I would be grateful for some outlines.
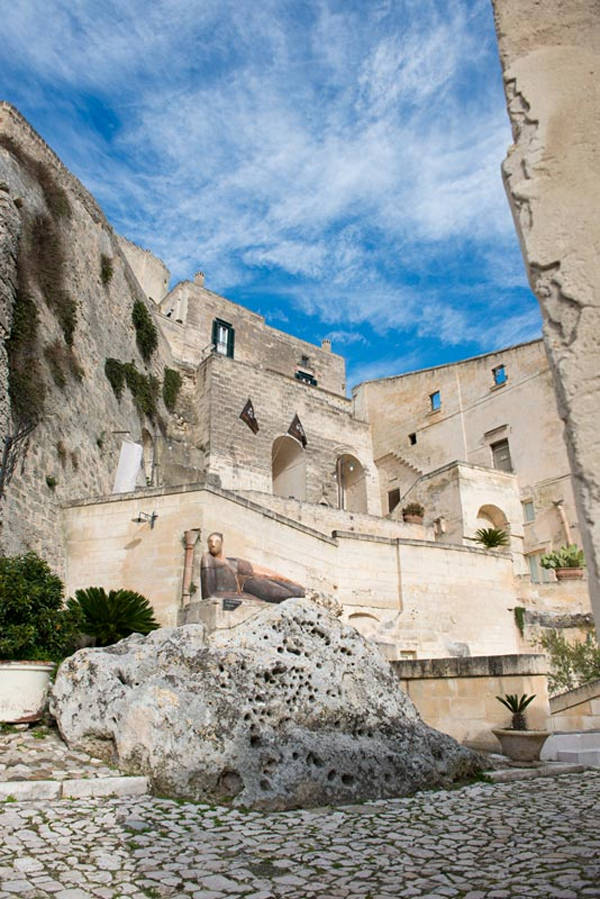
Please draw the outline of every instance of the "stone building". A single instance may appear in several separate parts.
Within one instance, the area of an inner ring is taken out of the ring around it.
[[[170,272],[161,260],[115,234],[96,203],[12,106],[0,104],[0,249],[2,337],[0,372],[5,398],[10,389],[14,310],[23,299],[18,279],[26,275],[39,325],[28,346],[38,386],[45,398],[30,445],[22,455],[2,503],[2,552],[38,551],[66,580],[67,592],[95,584],[139,590],[150,599],[163,625],[185,620],[198,596],[200,554],[211,531],[223,532],[227,554],[273,569],[340,606],[345,619],[379,644],[388,657],[405,659],[532,652],[514,609],[524,609],[532,626],[590,612],[585,586],[544,583],[535,559],[541,551],[578,537],[560,426],[539,341],[451,365],[362,385],[347,398],[344,361],[325,340],[319,347],[269,327],[261,316],[205,288],[203,274],[169,289]],[[61,249],[62,261],[55,275],[65,296],[76,298],[76,320],[71,343],[65,342],[29,239],[41,213]],[[511,552],[488,552],[472,542],[475,529],[491,523],[510,529]],[[141,351],[132,310],[144,308],[157,331],[156,347],[148,357]],[[414,497],[423,502],[427,512],[424,524],[404,523],[400,507]],[[117,391],[106,372],[110,362],[125,366],[130,380]],[[134,392],[139,379],[156,393],[155,407],[149,410]],[[1,437],[15,426],[15,407],[0,406]],[[227,627],[236,622],[236,612],[220,607],[214,623]],[[169,402],[164,398],[168,372],[180,387]]]
[[[426,523],[436,526],[438,540],[469,544],[479,527],[499,527],[510,532],[513,553],[525,556],[525,571],[535,583],[554,581],[554,576],[539,566],[540,555],[561,545],[581,542],[575,508],[572,480],[548,362],[542,341],[536,340],[455,363],[360,384],[353,392],[356,406],[371,424],[375,461],[380,474],[381,500],[384,510],[396,518],[404,501],[419,500],[426,509]]]

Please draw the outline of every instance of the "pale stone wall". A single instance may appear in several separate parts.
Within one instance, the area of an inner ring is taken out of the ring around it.
[[[544,655],[527,655],[512,655],[463,659],[438,659],[418,661],[401,661],[392,663],[403,690],[410,696],[426,723],[468,745],[483,750],[500,751],[499,743],[491,729],[509,726],[510,714],[495,698],[509,694],[535,694],[536,698],[526,711],[529,729],[546,729],[550,715],[547,687],[547,665]]]
[[[209,454],[207,472],[219,476],[223,487],[234,490],[247,489],[272,493],[272,447],[276,438],[286,434],[294,415],[298,415],[307,435],[307,445],[303,452],[306,465],[306,500],[316,504],[324,497],[332,505],[337,505],[336,462],[339,455],[347,452],[355,455],[364,468],[368,513],[380,514],[378,474],[373,461],[370,429],[368,425],[353,418],[351,414],[352,402],[344,397],[302,383],[291,377],[239,360],[213,354],[202,363],[197,390],[197,408],[204,404],[205,411],[198,417],[202,432],[197,438],[191,433],[189,439],[207,446]],[[239,416],[249,396],[252,400],[260,430],[254,435]],[[209,433],[206,438],[206,421]]]
[[[174,356],[183,361],[198,364],[211,350],[213,321],[218,318],[230,324],[235,330],[235,360],[262,367],[266,371],[293,377],[298,369],[310,374],[317,380],[319,388],[345,397],[345,363],[341,356],[266,325],[263,317],[205,288],[202,284],[186,281],[178,284],[161,302],[160,310],[171,324],[165,326],[165,332],[173,343]],[[303,357],[308,357],[308,362],[303,362]]]
[[[600,679],[568,692],[550,698],[550,708],[551,712],[550,729],[555,732],[574,732],[596,730],[600,730]]]
[[[140,247],[122,236],[118,236],[119,245],[134,273],[138,282],[147,296],[158,305],[168,292],[170,276],[170,271],[162,260],[155,256],[148,250]]]
[[[600,378],[598,347],[600,332],[600,224],[598,216],[600,197],[600,32],[597,0],[494,0],[495,17],[508,107],[514,138],[503,167],[504,180],[532,288],[539,299],[544,321],[544,335],[565,431],[596,619],[600,623],[600,432],[597,413]]]
[[[199,562],[208,534],[215,529],[224,533],[226,555],[242,557],[266,566],[318,592],[331,595],[343,605],[345,619],[366,632],[392,657],[407,652],[434,657],[460,652],[491,654],[516,651],[517,631],[509,608],[515,603],[510,559],[493,553],[414,540],[371,536],[354,532],[337,532],[333,538],[228,492],[212,488],[183,487],[169,490],[153,490],[69,506],[63,512],[68,551],[67,592],[96,583],[107,588],[127,587],[141,592],[150,599],[162,624],[176,624],[180,608],[184,557],[183,531],[197,527],[202,533],[197,546],[192,581],[199,586]],[[158,513],[154,528],[134,521],[141,511]]]
[[[374,456],[381,473],[382,502],[387,509],[387,492],[397,486],[408,501],[421,492],[429,519],[445,513],[446,503],[452,528],[463,518],[466,538],[479,526],[475,514],[482,504],[498,505],[505,513],[514,536],[512,549],[540,553],[568,542],[557,503],[561,501],[570,531],[570,541],[581,544],[568,459],[543,342],[539,340],[497,352],[427,370],[365,383],[355,389],[355,405],[372,424]],[[507,438],[521,501],[534,501],[535,521],[526,523],[509,485],[510,475],[494,471],[487,480],[474,469],[460,468],[460,499],[443,496],[442,482],[449,476],[443,472],[432,479],[424,478],[455,459],[485,467],[493,466],[491,444]],[[504,364],[507,380],[502,386],[495,385],[491,370]],[[430,410],[430,395],[439,390],[442,402],[439,412]],[[409,434],[416,434],[416,444],[410,445]],[[435,501],[440,498],[439,512]]]
[[[21,225],[20,217],[7,183],[3,181],[0,185],[0,460],[5,435],[12,432],[8,391],[8,359],[4,343],[10,334],[13,316],[13,308],[17,279],[17,256]]]
[[[43,555],[58,572],[65,570],[64,545],[60,522],[60,504],[75,496],[101,494],[111,491],[122,439],[128,438],[141,443],[143,428],[153,432],[157,425],[138,416],[127,388],[118,402],[104,374],[105,359],[110,356],[126,361],[135,360],[139,371],[151,371],[161,379],[164,364],[173,364],[167,341],[159,334],[159,347],[148,369],[143,363],[136,345],[131,313],[134,299],[147,301],[119,247],[118,239],[92,197],[13,107],[0,103],[0,134],[7,136],[37,164],[41,164],[66,193],[72,212],[57,223],[65,247],[65,287],[77,302],[77,323],[72,347],[83,374],[80,381],[68,374],[63,390],[55,384],[43,352],[53,340],[65,347],[61,328],[32,277],[32,290],[39,317],[37,357],[46,398],[43,418],[32,433],[28,453],[15,472],[6,496],[0,545],[3,552],[17,553],[32,549]],[[21,223],[40,213],[49,214],[39,181],[14,153],[0,146],[0,180],[8,185],[10,197],[20,199],[18,213]],[[15,296],[16,285],[11,270],[17,255],[19,229],[15,227],[15,207],[10,200],[0,205],[0,230],[5,268],[2,279],[3,324],[8,327],[7,313]],[[113,277],[106,287],[100,280],[102,253],[113,258]],[[2,397],[6,398],[6,380],[2,374]],[[47,477],[57,480],[54,490],[47,484]],[[162,413],[165,423],[170,419],[163,406]]]

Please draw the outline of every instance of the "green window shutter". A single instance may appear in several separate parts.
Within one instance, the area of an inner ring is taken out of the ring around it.
[[[212,342],[213,348],[216,348],[217,343],[218,327],[218,319],[214,319],[212,325]]]
[[[227,340],[227,355],[230,359],[234,357],[235,331],[234,328],[230,326],[228,331]]]

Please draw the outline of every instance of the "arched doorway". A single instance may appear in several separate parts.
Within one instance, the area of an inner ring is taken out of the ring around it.
[[[349,616],[348,623],[355,628],[363,636],[367,639],[372,639],[376,633],[380,625],[379,619],[375,616],[367,613],[354,613]]]
[[[338,487],[338,504],[340,508],[350,512],[367,513],[367,498],[365,472],[363,466],[355,456],[346,453],[338,457],[336,465],[336,475]]]
[[[272,484],[273,494],[277,496],[290,497],[303,501],[306,499],[306,459],[304,451],[299,441],[288,435],[283,435],[275,439],[272,446]]]

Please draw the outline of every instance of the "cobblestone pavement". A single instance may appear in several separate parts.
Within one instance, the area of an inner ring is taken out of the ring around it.
[[[56,728],[42,725],[20,729],[5,725],[0,731],[0,782],[11,782],[23,780],[63,780],[69,778],[92,778],[110,777],[119,773],[115,768],[83,752],[69,749],[61,739]]]
[[[451,791],[425,792],[411,798],[341,807],[267,814],[154,798],[70,800],[0,803],[0,899],[51,897],[56,899],[178,897],[213,899],[235,896],[262,899],[317,897],[324,899],[372,899],[398,897],[464,897],[470,899],[513,897],[600,897],[600,769],[582,773],[504,784],[476,784]]]

